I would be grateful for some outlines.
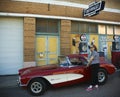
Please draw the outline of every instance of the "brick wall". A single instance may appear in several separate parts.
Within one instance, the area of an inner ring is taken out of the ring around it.
[[[24,20],[24,62],[35,61],[35,24],[36,26],[35,22],[35,18],[33,18],[25,17]]]
[[[70,54],[70,39],[71,25],[71,21],[69,20],[61,20],[61,26],[60,39],[60,48],[61,52],[60,50],[61,54],[62,55],[66,55]]]
[[[120,5],[118,4],[120,4],[120,0],[104,0],[106,4],[104,5],[108,8],[120,9]],[[96,0],[56,0],[59,1],[65,1],[75,3],[85,4],[88,5]],[[99,1],[101,0],[97,0],[95,1]]]
[[[6,0],[1,0],[0,3],[0,12],[4,12],[19,13],[34,14],[46,15],[61,16],[73,17],[78,18],[83,18],[82,15],[82,13],[83,9],[81,8],[72,7],[64,6],[52,5],[39,3],[23,2],[14,1]],[[101,11],[99,15],[92,17],[86,17],[87,19],[91,19],[104,20],[113,21],[120,22],[120,15],[119,13],[105,12]],[[115,0],[109,1],[107,0],[106,2],[106,6],[108,6],[112,8],[116,8],[116,6],[118,6],[117,8],[120,9],[119,3],[118,2],[120,1]],[[89,4],[91,2],[89,1],[87,2],[85,2]],[[82,2],[84,4],[84,2],[82,1],[86,1],[84,0],[79,2]],[[93,0],[92,1],[93,3]]]

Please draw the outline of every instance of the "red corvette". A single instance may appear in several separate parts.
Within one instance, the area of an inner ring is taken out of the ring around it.
[[[29,90],[31,94],[36,95],[40,95],[44,93],[49,86],[58,87],[75,84],[78,83],[83,82],[90,81],[91,76],[91,67],[86,67],[87,61],[83,56],[79,55],[71,55],[67,56],[59,56],[58,59],[58,64],[54,64],[50,65],[40,66],[25,68],[19,70],[19,79],[18,81],[20,86],[25,87]],[[113,74],[115,71],[115,66],[104,61],[104,59],[100,59],[100,67],[98,75],[99,84],[104,84],[107,80],[109,74]]]

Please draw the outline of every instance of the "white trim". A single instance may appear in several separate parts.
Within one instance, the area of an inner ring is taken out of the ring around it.
[[[43,15],[33,14],[26,14],[14,13],[10,13],[0,12],[0,16],[7,16],[20,17],[29,17],[42,18],[56,19],[63,19],[68,20],[79,21],[88,22],[97,23],[110,24],[120,25],[120,22],[107,21],[99,20],[86,19],[82,18],[76,18],[70,17],[56,16]]]
[[[89,5],[76,3],[64,1],[48,0],[13,0],[11,1],[15,1],[28,2],[38,3],[51,4],[56,5],[67,6],[80,8],[84,8],[84,9],[88,8]],[[105,8],[104,11],[116,13],[120,13],[120,10],[118,9],[109,8]]]

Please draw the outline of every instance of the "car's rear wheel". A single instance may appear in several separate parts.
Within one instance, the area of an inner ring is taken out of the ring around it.
[[[107,71],[103,69],[99,69],[98,76],[98,80],[99,84],[105,84],[108,78],[108,76]]]
[[[31,94],[37,96],[38,95],[42,95],[46,90],[46,84],[44,80],[37,78],[39,79],[34,79],[31,81],[30,82],[28,86],[28,89]]]

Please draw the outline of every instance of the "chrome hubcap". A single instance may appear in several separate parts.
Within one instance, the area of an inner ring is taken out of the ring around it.
[[[42,84],[38,82],[33,82],[31,85],[31,91],[35,93],[40,93],[42,90]]]
[[[104,72],[98,72],[98,80],[99,82],[103,82],[105,80],[105,76]]]

